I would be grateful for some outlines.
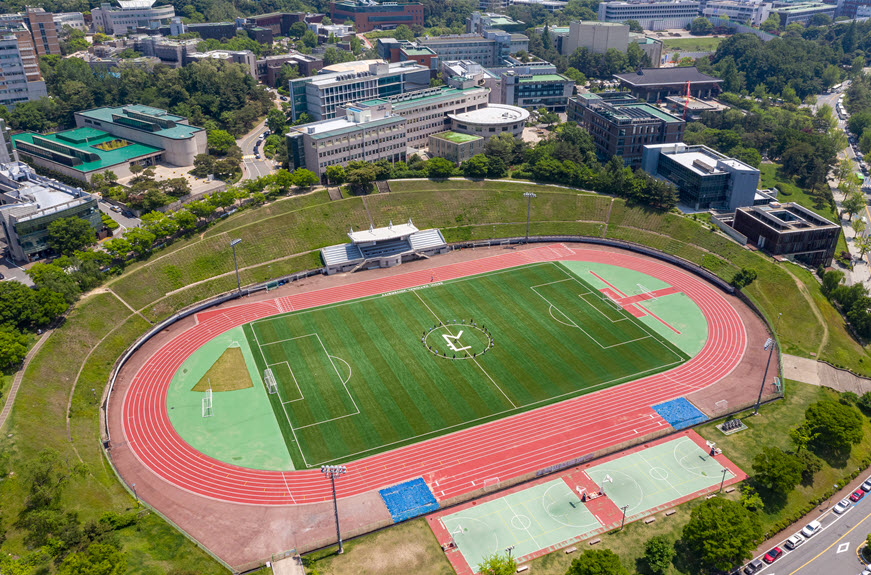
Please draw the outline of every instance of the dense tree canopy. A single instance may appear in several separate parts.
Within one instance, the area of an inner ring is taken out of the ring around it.
[[[608,549],[591,550],[587,549],[572,562],[565,575],[628,575],[628,571],[622,566],[619,556]]]
[[[76,216],[72,217],[60,218],[49,224],[47,230],[48,234],[47,241],[48,245],[59,254],[70,255],[91,245],[96,242],[96,235],[94,229],[88,221]]]
[[[854,407],[835,401],[827,400],[816,402],[808,407],[805,415],[810,429],[816,436],[816,443],[837,451],[850,451],[852,445],[859,443],[863,438],[862,423],[862,417]]]
[[[738,502],[717,497],[703,502],[692,510],[691,516],[683,531],[682,538],[699,567],[705,570],[715,570],[726,572],[751,557],[751,552],[762,539],[762,528],[757,516]]]

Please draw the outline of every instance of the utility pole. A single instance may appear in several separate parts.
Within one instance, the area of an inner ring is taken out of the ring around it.
[[[528,199],[527,219],[526,228],[526,243],[530,242],[529,241],[529,235],[530,217],[531,203],[531,199],[537,197],[534,192],[526,192],[522,195]]]
[[[337,499],[335,485],[335,476],[345,474],[347,470],[345,466],[331,465],[325,465],[321,467],[321,472],[330,479],[332,488],[336,526],[338,545],[338,554],[343,554],[343,543],[341,538],[339,520],[337,505]]]

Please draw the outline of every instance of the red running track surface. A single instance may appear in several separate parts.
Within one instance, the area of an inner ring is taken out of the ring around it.
[[[621,252],[569,248],[560,244],[498,255],[437,268],[435,275],[442,281],[528,264],[561,259],[603,263],[634,269],[665,281],[690,297],[702,311],[709,325],[709,337],[699,355],[670,371],[359,460],[347,464],[348,472],[336,486],[339,497],[348,497],[422,476],[440,501],[466,493],[498,480],[502,481],[609,447],[668,426],[649,406],[699,390],[727,376],[739,363],[745,350],[746,334],[740,317],[721,293],[698,277],[669,265]],[[324,481],[319,470],[279,472],[238,467],[206,456],[191,447],[174,431],[167,414],[166,395],[171,379],[184,360],[208,340],[233,327],[274,314],[340,302],[430,283],[434,271],[423,270],[200,313],[196,324],[156,350],[135,375],[123,399],[121,410],[124,437],[140,462],[163,480],[196,494],[230,502],[261,505],[287,505],[328,500],[331,496],[329,482]]]

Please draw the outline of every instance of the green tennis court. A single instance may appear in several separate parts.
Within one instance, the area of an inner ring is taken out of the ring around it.
[[[590,468],[584,472],[601,488],[619,509],[627,506],[627,518],[654,509],[691,494],[720,484],[724,477],[728,480],[735,476],[689,438],[685,437],[644,449]]]
[[[512,556],[520,557],[560,543],[602,526],[562,479],[557,479],[449,515],[440,519],[469,565],[474,569],[483,558],[496,552],[504,553],[506,548],[513,545]]]

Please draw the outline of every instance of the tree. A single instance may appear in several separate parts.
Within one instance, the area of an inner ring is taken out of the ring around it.
[[[49,225],[47,229],[48,235],[47,240],[48,246],[58,253],[65,255],[71,255],[76,251],[80,251],[95,243],[96,239],[95,231],[87,220],[73,216],[56,220]]]
[[[855,408],[830,400],[823,400],[810,405],[807,409],[805,414],[809,428],[816,436],[815,443],[836,451],[849,452],[852,446],[860,442],[863,436],[861,416]]]
[[[131,249],[130,242],[122,237],[117,238],[112,238],[103,242],[102,246],[113,259],[125,260]]]
[[[317,45],[318,39],[316,34],[311,30],[306,30],[302,36],[301,40],[304,45],[309,48],[313,48]]]
[[[353,191],[358,194],[368,193],[370,191],[372,182],[376,180],[376,172],[375,167],[368,163],[359,161],[353,161],[348,164],[345,169],[346,175],[346,180],[351,186]]]
[[[327,46],[322,57],[325,66],[333,65],[338,63],[347,62],[355,60],[355,57],[353,53],[343,50],[338,49],[333,46]]]
[[[668,538],[662,535],[658,535],[650,538],[645,543],[645,551],[644,556],[650,570],[654,575],[663,574],[668,570],[675,553],[674,546]]]
[[[212,130],[208,132],[207,139],[208,147],[210,151],[219,155],[224,155],[228,153],[232,147],[236,146],[235,138],[228,132],[224,130]]]
[[[272,134],[283,134],[285,130],[287,119],[285,113],[276,108],[273,108],[268,111],[266,124]]]
[[[853,216],[863,210],[866,205],[866,200],[864,194],[854,186],[852,190],[847,195],[842,204],[842,206],[847,216],[847,220],[852,220]]]
[[[758,517],[737,502],[717,497],[703,502],[692,511],[690,519],[683,529],[682,538],[692,556],[702,569],[711,570],[727,571],[752,556],[752,551],[761,540],[763,531]]]
[[[72,553],[65,558],[57,571],[58,575],[121,575],[126,572],[127,560],[123,553],[115,546],[105,543],[91,543],[85,552]]]
[[[428,177],[433,178],[447,178],[454,174],[455,170],[455,166],[454,163],[444,158],[435,157],[430,159],[426,163],[426,172]]]
[[[607,549],[600,549],[598,550],[585,550],[581,555],[574,559],[565,575],[629,575],[627,571],[622,565],[618,555]]]
[[[487,176],[489,171],[489,159],[483,154],[476,154],[464,162],[461,166],[464,176],[472,178],[483,178]]]
[[[140,227],[138,227],[127,231],[124,237],[130,244],[131,251],[135,252],[140,259],[150,253],[154,242],[156,238],[154,234]]]
[[[698,17],[691,21],[690,28],[690,33],[693,35],[710,35],[713,31],[713,26],[711,22],[706,18],[702,17]]]
[[[643,28],[637,20],[628,20],[623,22],[624,25],[628,25],[630,29],[630,32],[639,33],[643,33]]]
[[[346,180],[346,176],[345,171],[343,167],[338,165],[327,166],[325,173],[326,177],[329,184],[338,185],[343,184]]]
[[[300,168],[293,171],[292,176],[292,184],[301,188],[307,188],[319,183],[319,179],[315,173],[306,169]]]
[[[754,458],[752,466],[756,482],[772,491],[785,495],[792,491],[800,481],[804,465],[794,454],[785,452],[778,448],[765,446]]]
[[[587,80],[585,75],[575,68],[569,67],[563,73],[563,75],[571,79],[577,84],[582,85],[586,84]]]
[[[742,289],[752,283],[757,278],[757,272],[752,269],[742,268],[733,278],[731,284],[738,289]]]
[[[177,198],[181,198],[191,193],[191,188],[186,178],[182,177],[178,177],[176,178],[170,178],[157,182],[158,188],[165,194]]]
[[[484,557],[477,567],[477,573],[484,575],[511,575],[515,573],[517,569],[516,561],[507,554],[503,556],[498,553]]]
[[[397,40],[412,41],[415,39],[414,33],[412,31],[407,25],[403,24],[397,27],[394,32],[394,36]]]
[[[288,32],[289,36],[295,38],[300,38],[306,33],[307,29],[305,22],[296,22],[290,26]]]
[[[7,327],[0,327],[0,366],[9,366],[20,363],[24,358],[28,349],[27,344],[29,339],[19,331],[13,328]]]

